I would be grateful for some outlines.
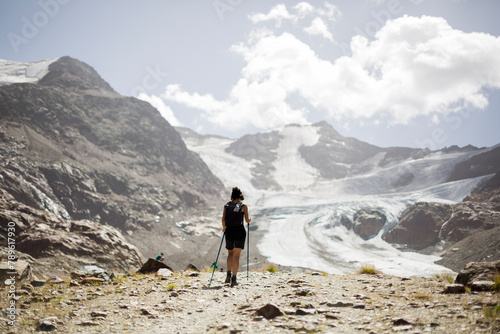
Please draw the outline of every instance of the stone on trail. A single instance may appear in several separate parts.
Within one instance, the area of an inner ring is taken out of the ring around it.
[[[155,275],[160,276],[163,278],[171,276],[173,273],[172,271],[166,268],[160,268]]]
[[[109,280],[111,275],[104,269],[100,267],[93,265],[86,265],[88,266],[83,266],[79,269],[71,273],[70,275],[72,279],[76,279],[78,280],[82,279],[86,277],[94,277],[101,278],[105,280]]]
[[[46,282],[45,280],[35,279],[30,282],[30,284],[34,287],[40,287],[44,286]]]
[[[99,326],[101,325],[97,322],[88,320],[85,320],[75,323],[80,326]]]
[[[60,277],[56,276],[53,276],[55,277],[52,277],[46,280],[46,283],[53,284],[62,284],[64,283],[64,279],[63,281]]]
[[[272,319],[279,316],[283,316],[284,315],[282,311],[279,308],[273,304],[266,304],[266,305],[262,307],[256,311],[257,315],[262,316],[267,319]]]
[[[446,285],[444,290],[441,292],[444,293],[452,294],[465,293],[466,291],[465,286],[461,284],[450,284]]]
[[[327,303],[327,306],[330,307],[353,307],[354,305],[354,303],[353,302],[345,301],[337,301],[334,303]]]
[[[37,327],[36,331],[52,331],[57,329],[57,328],[54,324],[49,321],[42,321]]]
[[[471,291],[491,291],[494,285],[494,282],[492,281],[479,280],[472,282],[472,283],[470,287],[471,289]]]
[[[91,315],[92,318],[103,318],[107,317],[108,313],[109,312],[101,311],[92,311],[90,315]]]
[[[412,325],[412,321],[406,320],[408,319],[400,318],[397,318],[393,319],[393,325],[395,326],[399,326]]]
[[[314,309],[301,308],[297,309],[295,314],[298,315],[312,315],[316,314],[316,310]]]
[[[84,277],[80,282],[80,284],[84,284],[99,285],[102,283],[106,282],[105,281],[103,278],[93,277]]]

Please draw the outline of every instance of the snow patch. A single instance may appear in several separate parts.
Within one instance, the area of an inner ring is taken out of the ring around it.
[[[235,140],[217,137],[206,137],[201,140],[197,139],[189,140],[185,140],[186,146],[191,150],[197,153],[207,165],[214,175],[220,179],[226,188],[230,189],[235,186],[240,187],[244,192],[247,204],[253,205],[256,199],[262,191],[255,189],[251,182],[252,176],[251,170],[254,164],[240,157],[235,156],[225,151]],[[247,194],[252,194],[255,196],[247,196]]]
[[[6,60],[0,59],[0,86],[12,84],[17,83],[35,83],[45,76],[49,71],[49,65],[58,60],[58,58],[54,58],[36,62],[17,62]]]
[[[319,171],[308,164],[300,155],[299,148],[302,146],[311,146],[316,144],[320,137],[316,128],[309,126],[288,126],[283,129],[281,134],[285,137],[281,141],[277,151],[278,156],[276,160],[273,164],[276,170],[273,174],[273,178],[285,189],[290,190],[296,190],[305,188],[313,184],[319,175]]]

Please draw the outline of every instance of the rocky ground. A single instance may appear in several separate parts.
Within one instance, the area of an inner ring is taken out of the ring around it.
[[[164,277],[155,274],[119,276],[115,279],[103,282],[98,279],[77,280],[65,279],[59,283],[47,283],[37,288],[27,284],[17,291],[15,326],[9,326],[6,313],[0,315],[0,333],[29,333],[41,331],[51,331],[57,333],[314,333],[392,333],[396,332],[419,333],[500,333],[499,293],[495,291],[455,293],[442,293],[451,278],[443,277],[424,278],[420,277],[405,278],[376,274],[332,275],[318,272],[266,271],[250,271],[248,280],[244,271],[239,274],[239,286],[232,288],[224,284],[225,273],[216,272],[209,288],[211,272],[181,271]],[[7,309],[7,288],[3,287],[1,293],[1,310]]]

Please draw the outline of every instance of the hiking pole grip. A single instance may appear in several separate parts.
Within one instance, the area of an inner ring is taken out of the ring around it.
[[[225,236],[224,232],[223,234],[220,245],[216,259],[214,264],[213,265],[214,268],[213,269],[209,284],[208,288],[209,287],[211,286],[212,279],[217,266],[218,259],[222,245]]]

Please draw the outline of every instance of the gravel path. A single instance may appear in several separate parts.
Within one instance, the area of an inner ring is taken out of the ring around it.
[[[404,278],[382,275],[331,275],[315,272],[251,272],[248,281],[245,272],[241,274],[239,286],[232,288],[223,284],[225,273],[216,272],[211,288],[207,288],[211,273],[184,271],[163,278],[153,274],[125,276],[111,283],[94,281],[72,286],[68,282],[37,287],[26,286],[16,292],[22,297],[16,302],[19,313],[15,327],[8,326],[6,321],[0,321],[0,333],[35,333],[40,326],[55,326],[54,333],[393,333],[401,332],[418,333],[496,333],[500,332],[499,315],[487,316],[494,305],[500,302],[498,293],[487,292],[456,294],[444,294],[440,293],[449,282],[442,278]],[[267,304],[275,305],[275,311],[284,315],[268,319],[269,315],[258,311]],[[1,304],[2,310],[8,306],[2,297]],[[4,288],[3,297],[8,292]]]

